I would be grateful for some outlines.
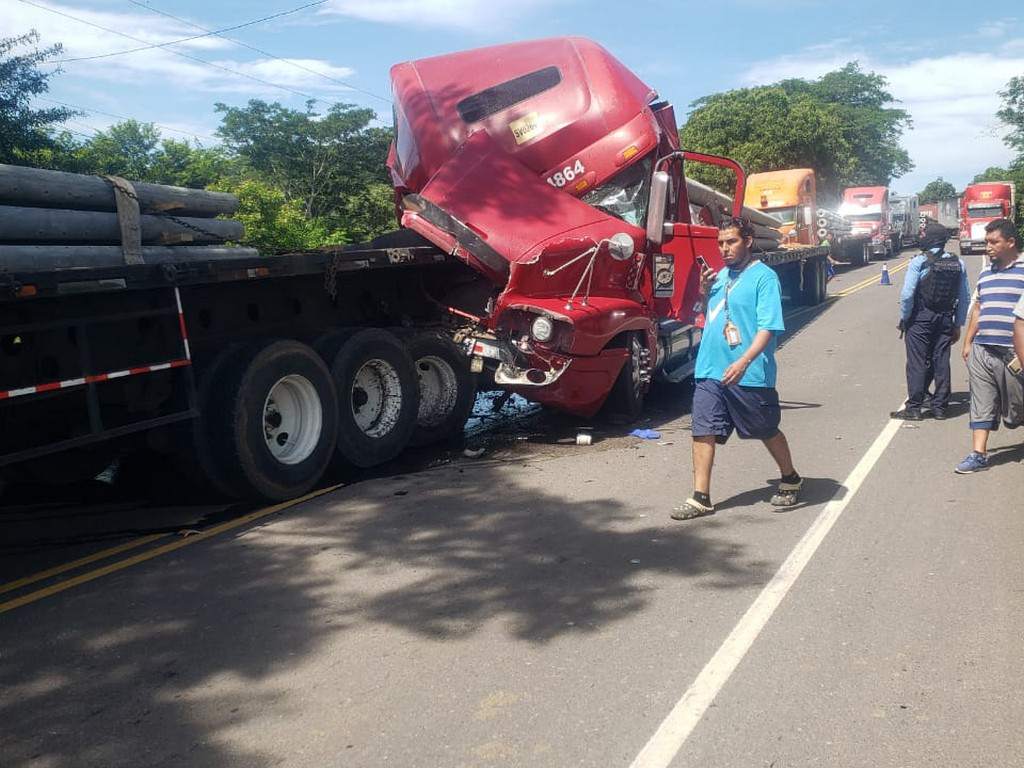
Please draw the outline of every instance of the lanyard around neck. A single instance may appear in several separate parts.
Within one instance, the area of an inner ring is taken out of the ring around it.
[[[723,307],[727,321],[731,323],[731,317],[729,309],[729,297],[731,292],[742,278],[751,263],[749,260],[747,263],[734,278],[731,278],[725,287],[724,292],[724,300]]]

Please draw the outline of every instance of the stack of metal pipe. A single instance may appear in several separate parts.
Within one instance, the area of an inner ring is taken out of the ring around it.
[[[850,234],[852,228],[850,222],[838,213],[829,209],[817,208],[817,220],[815,223],[818,237],[823,239],[830,233],[837,237],[842,237]]]
[[[228,251],[236,257],[256,254],[255,250],[230,247],[225,244],[239,241],[245,233],[241,222],[220,217],[233,215],[239,206],[235,195],[180,187],[0,164],[0,264],[34,264],[43,266],[52,262],[74,263],[77,257],[92,261],[116,262],[131,246],[143,262],[167,260],[169,250],[172,257],[187,259],[218,258]]]
[[[716,226],[723,218],[731,215],[733,203],[732,198],[706,185],[691,179],[686,180],[689,203],[707,208]],[[754,230],[754,251],[771,251],[779,249],[782,237],[777,227],[779,222],[759,210],[744,206],[741,213],[751,224]]]

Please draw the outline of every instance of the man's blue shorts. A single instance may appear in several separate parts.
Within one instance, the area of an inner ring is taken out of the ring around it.
[[[692,411],[692,436],[697,437],[715,436],[718,444],[725,444],[734,428],[741,439],[770,439],[778,433],[781,416],[778,394],[774,387],[725,386],[717,379],[696,379]]]

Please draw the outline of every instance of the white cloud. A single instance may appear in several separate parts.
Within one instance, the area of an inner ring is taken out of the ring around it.
[[[336,14],[381,23],[428,27],[438,27],[477,31],[492,29],[507,29],[511,17],[525,15],[534,9],[551,8],[553,0],[519,0],[512,5],[491,0],[332,0],[320,13],[325,14]]]
[[[911,115],[915,126],[905,133],[902,141],[916,167],[911,173],[893,182],[892,187],[904,192],[918,191],[928,181],[941,176],[959,186],[969,182],[973,175],[992,165],[1006,165],[1012,154],[1000,139],[1004,131],[994,116],[1001,103],[998,94],[1010,78],[1024,72],[1024,55],[981,53],[959,53],[936,57],[923,57],[896,64],[881,63],[865,52],[854,49],[844,50],[835,46],[817,46],[801,53],[755,64],[744,74],[745,84],[769,83],[788,77],[815,78],[852,60],[859,60],[864,69],[884,75],[888,80],[890,92]]]
[[[1016,24],[1018,19],[1012,18],[1000,20],[988,21],[982,24],[977,31],[976,36],[982,38],[993,40],[999,39],[1005,37]]]
[[[354,69],[332,65],[325,60],[297,59],[214,60],[212,56],[223,56],[227,49],[238,49],[230,42],[215,35],[177,44],[173,47],[153,49],[104,58],[60,63],[66,74],[118,83],[151,83],[154,88],[287,98],[285,90],[256,82],[245,75],[315,96],[336,94],[350,90],[338,82],[352,76]],[[41,37],[40,44],[46,46],[60,42],[65,47],[57,59],[63,60],[95,56],[189,37],[200,33],[193,27],[157,15],[100,11],[48,2],[47,7],[82,21],[21,3],[6,3],[4,9],[6,26],[19,30],[37,29]],[[173,50],[208,61],[222,69],[176,55]],[[117,30],[146,42],[138,42],[98,28]],[[333,81],[314,73],[326,74]],[[225,69],[243,73],[233,74]],[[98,25],[93,27],[81,21]]]
[[[200,34],[196,29],[164,17],[133,12],[115,13],[56,3],[37,3],[53,11],[20,3],[5,3],[4,13],[8,28],[22,30],[33,28],[39,32],[43,46],[62,42],[64,49],[59,58],[65,59],[100,55],[139,47],[148,44],[159,44]],[[228,48],[231,44],[221,38],[211,36],[182,43],[175,47],[192,52]],[[134,40],[106,31],[100,27],[114,30],[139,40]],[[112,58],[129,62],[137,53]]]

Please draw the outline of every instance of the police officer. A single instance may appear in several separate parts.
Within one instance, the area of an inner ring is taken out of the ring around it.
[[[966,268],[962,259],[943,250],[949,234],[938,222],[929,222],[921,238],[921,253],[911,260],[900,296],[900,320],[898,327],[906,347],[906,374],[908,397],[903,408],[890,414],[894,418],[917,421],[922,419],[927,409],[935,419],[945,419],[950,395],[950,346],[959,340],[970,301],[970,291]],[[928,386],[934,380],[934,393],[929,394]]]

